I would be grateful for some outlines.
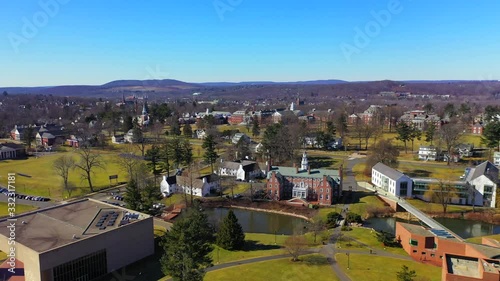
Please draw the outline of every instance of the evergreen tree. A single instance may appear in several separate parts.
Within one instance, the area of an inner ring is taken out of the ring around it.
[[[190,124],[186,123],[183,127],[183,135],[187,138],[192,138],[193,132]]]
[[[229,210],[228,215],[224,219],[217,234],[216,244],[221,247],[227,250],[240,250],[244,245],[245,239],[245,235],[242,228],[232,210]]]
[[[176,118],[175,120],[173,120],[170,130],[171,135],[178,136],[182,135],[181,134],[180,126]]]
[[[212,173],[214,172],[213,165],[219,156],[218,155],[216,151],[216,144],[215,140],[213,136],[209,134],[210,135],[207,135],[203,142],[202,147],[205,151],[204,156],[205,161],[210,164]]]
[[[482,141],[487,147],[492,148],[499,148],[500,150],[500,121],[496,121],[492,122],[489,122],[485,127],[483,132]]]
[[[252,136],[255,137],[260,135],[260,126],[259,122],[257,118],[253,118],[252,123]]]
[[[149,211],[152,207],[154,203],[158,202],[159,198],[160,200],[162,196],[160,189],[156,187],[156,185],[149,181],[145,186],[142,191],[141,194],[141,200],[144,204],[144,209],[150,213]]]
[[[133,210],[140,211],[142,204],[142,200],[140,191],[136,182],[133,178],[127,184],[125,193],[124,200],[128,208]]]
[[[436,131],[436,125],[433,123],[429,123],[425,131],[425,141],[430,143],[432,145]]]
[[[336,133],[336,128],[333,122],[331,121],[327,121],[326,124],[326,133],[332,136],[332,138],[334,138]]]
[[[148,162],[148,167],[153,174],[155,178],[155,184],[156,182],[157,176],[161,174],[162,170],[160,164],[161,151],[160,147],[156,145],[152,145],[151,149],[148,149],[145,154],[146,159]]]
[[[397,134],[398,134],[396,138],[404,143],[405,151],[406,154],[407,152],[407,143],[411,138],[412,130],[411,126],[406,123],[402,121],[397,124],[396,129]]]
[[[402,270],[396,273],[397,275],[397,280],[400,281],[413,281],[416,276],[417,276],[415,270],[409,270],[409,269],[406,265],[402,265]]]
[[[185,139],[185,138],[181,141],[181,145],[182,159],[183,163],[188,166],[193,163],[193,151],[192,146],[188,139]]]
[[[29,149],[30,147],[31,149],[32,142],[34,141],[35,137],[35,131],[33,126],[29,125],[28,127],[24,129],[24,132],[22,136],[23,141],[25,142]]]
[[[195,203],[194,207],[189,210],[187,216],[176,221],[169,232],[164,235],[161,244],[165,252],[160,260],[161,267],[164,274],[171,276],[174,281],[202,281],[205,274],[205,269],[212,265],[212,261],[210,254],[213,249],[212,243],[213,241],[213,229],[208,222],[207,215],[202,212],[198,203]]]
[[[134,127],[133,120],[132,116],[129,115],[124,118],[123,127],[123,131],[126,133],[131,129]]]

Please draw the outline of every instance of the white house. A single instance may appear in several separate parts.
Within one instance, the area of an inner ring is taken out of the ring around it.
[[[160,190],[163,196],[165,197],[176,192],[177,185],[176,182],[176,176],[172,176],[168,177],[167,176],[163,176],[163,178],[160,184]]]
[[[420,146],[419,150],[418,155],[419,160],[432,161],[436,161],[437,159],[437,149],[436,147],[431,145],[432,146]]]
[[[237,133],[233,136],[232,141],[233,144],[238,144],[240,140],[242,140],[248,143],[252,142],[251,141],[250,137],[243,133]]]
[[[166,196],[172,193],[183,193],[192,194],[199,197],[208,196],[211,191],[219,189],[220,187],[218,176],[214,174],[191,178],[189,175],[179,175],[168,177],[164,176],[162,181],[160,184],[160,188],[163,195]]]
[[[497,166],[500,166],[500,152],[494,152],[493,157],[493,164]]]
[[[128,143],[132,143],[134,142],[134,138],[133,129],[130,129],[124,136],[124,141]]]
[[[465,181],[472,187],[470,191],[471,193],[468,199],[468,204],[472,204],[480,206],[489,207],[495,207],[496,201],[496,195],[497,185],[498,181],[499,169],[490,162],[486,161],[473,168],[471,168],[465,177]]]
[[[195,131],[196,138],[199,139],[205,139],[207,135],[205,130],[203,129],[199,129]]]
[[[263,176],[262,171],[259,167],[258,162],[252,161],[243,160],[241,161],[226,161],[222,162],[217,173],[221,176],[232,176],[239,180],[246,181],[257,178]]]
[[[124,135],[113,135],[112,138],[112,143],[115,144],[121,144],[125,143],[125,140]]]
[[[395,196],[412,197],[412,179],[400,172],[382,163],[377,163],[372,169],[372,176],[371,180],[375,187],[380,189],[385,192],[387,192]]]

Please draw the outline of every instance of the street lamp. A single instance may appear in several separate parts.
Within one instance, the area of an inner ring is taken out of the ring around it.
[[[350,253],[346,253],[348,262],[347,269],[350,269],[350,259],[349,256],[350,258]]]

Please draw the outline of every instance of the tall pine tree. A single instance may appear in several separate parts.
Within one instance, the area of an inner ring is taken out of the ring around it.
[[[128,182],[125,193],[124,200],[127,205],[127,208],[134,210],[140,211],[140,210],[142,206],[142,201],[141,194],[137,185],[136,180],[132,179]]]
[[[213,249],[212,243],[213,241],[213,230],[208,222],[207,215],[202,212],[198,203],[191,209],[186,217],[176,221],[170,231],[166,233],[162,240],[161,245],[165,251],[160,261],[161,267],[164,274],[172,276],[172,279],[176,281],[202,281],[205,274],[205,269],[213,264],[210,254]]]
[[[209,163],[211,166],[211,170],[212,174],[214,172],[213,165],[217,159],[218,155],[215,150],[216,148],[216,143],[213,135],[208,134],[210,135],[207,135],[203,142],[202,147],[205,151],[204,156],[205,161]]]
[[[245,235],[242,228],[237,219],[233,211],[229,209],[228,215],[224,219],[217,234],[216,244],[221,247],[227,250],[237,250],[241,249],[244,245],[245,239]]]

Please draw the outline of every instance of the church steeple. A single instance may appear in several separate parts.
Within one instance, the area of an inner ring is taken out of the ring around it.
[[[143,104],[142,115],[146,115],[148,114],[148,110],[147,101],[146,99]]]
[[[305,150],[302,157],[301,166],[301,170],[308,170],[309,166],[306,152]]]

